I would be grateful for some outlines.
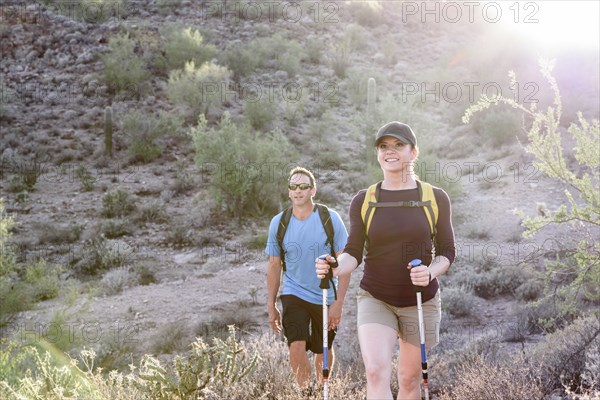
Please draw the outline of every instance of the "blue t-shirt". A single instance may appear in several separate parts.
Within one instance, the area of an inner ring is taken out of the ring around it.
[[[330,245],[326,245],[327,237],[318,212],[314,210],[312,214],[303,222],[292,215],[283,240],[283,245],[286,255],[286,270],[283,275],[283,282],[282,295],[294,295],[308,302],[315,304],[322,304],[322,290],[319,286],[321,280],[316,276],[315,265],[315,259],[321,255],[331,253]],[[336,253],[345,247],[348,236],[347,231],[338,213],[330,209],[330,214],[334,231],[334,249]],[[280,250],[276,238],[278,226],[283,212],[273,217],[270,224],[267,244],[264,251],[270,256],[280,256]],[[328,296],[329,305],[334,301],[334,291],[329,289]],[[334,278],[334,283],[337,288],[337,278]]]

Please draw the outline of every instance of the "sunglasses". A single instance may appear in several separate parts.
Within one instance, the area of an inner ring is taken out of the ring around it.
[[[309,184],[303,183],[299,184],[289,184],[288,186],[289,190],[295,191],[298,187],[301,190],[306,190],[311,188],[313,187]]]

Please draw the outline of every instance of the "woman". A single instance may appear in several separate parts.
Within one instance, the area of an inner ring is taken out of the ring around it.
[[[449,198],[443,190],[434,187],[433,192],[439,213],[432,230],[425,208],[414,205],[421,204],[421,188],[426,185],[419,182],[413,167],[419,153],[416,137],[408,125],[394,121],[382,126],[376,134],[377,159],[384,176],[378,191],[377,203],[391,203],[384,207],[376,208],[370,221],[367,235],[362,208],[367,190],[361,190],[353,199],[350,206],[350,232],[348,242],[343,253],[337,259],[338,267],[333,270],[334,277],[351,273],[362,260],[363,248],[367,250],[364,262],[364,273],[358,294],[358,336],[367,377],[367,399],[392,399],[391,386],[392,359],[397,341],[400,347],[398,363],[398,399],[420,399],[421,355],[414,285],[423,287],[423,308],[426,338],[426,349],[430,349],[438,343],[441,312],[438,277],[447,271],[455,256],[454,235],[451,220],[451,207]],[[326,261],[316,260],[316,271],[319,278],[323,278],[329,270],[329,265]],[[419,258],[423,262],[419,267],[410,268],[409,261]],[[329,256],[327,261],[335,261]]]

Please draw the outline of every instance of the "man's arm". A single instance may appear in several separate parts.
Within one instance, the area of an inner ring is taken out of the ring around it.
[[[270,256],[268,261],[267,270],[267,306],[270,326],[276,333],[280,333],[282,328],[281,321],[281,316],[276,304],[279,289],[281,280],[281,270],[282,270],[279,256]]]

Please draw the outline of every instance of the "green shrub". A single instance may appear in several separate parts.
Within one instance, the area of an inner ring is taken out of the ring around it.
[[[542,280],[541,275],[528,266],[516,265],[501,265],[493,259],[482,259],[477,267],[471,265],[461,266],[460,273],[450,273],[449,278],[452,287],[459,288],[463,291],[471,291],[478,296],[487,299],[505,295],[514,295],[518,293],[523,296],[523,300],[527,300],[527,296],[532,296],[537,285],[531,283]]]
[[[292,127],[298,126],[304,115],[304,111],[306,107],[306,100],[301,99],[297,101],[292,101],[290,100],[284,101],[284,118],[287,123]]]
[[[301,61],[306,57],[306,53],[302,44],[297,41],[288,39],[284,33],[277,33],[272,36],[255,39],[249,45],[257,63],[256,68],[268,68],[286,71],[289,77],[294,77],[300,69]]]
[[[190,62],[185,64],[184,70],[177,70],[170,72],[167,90],[167,95],[172,102],[186,106],[189,110],[191,117],[195,120],[200,113],[206,115],[213,108],[220,106],[224,101],[224,93],[229,83],[230,77],[230,71],[226,68],[210,62],[197,67],[194,62]]]
[[[170,26],[164,30],[165,42],[164,52],[166,60],[166,66],[168,70],[179,69],[183,69],[186,62],[193,62],[199,66],[211,60],[217,53],[215,46],[204,43],[204,39],[199,31],[190,27],[185,28],[180,26]]]
[[[34,188],[38,178],[42,172],[42,166],[36,161],[28,162],[22,161],[17,168],[17,175],[12,178],[8,183],[7,190],[9,193],[30,192],[35,190]]]
[[[103,205],[101,212],[101,215],[106,218],[122,217],[131,214],[136,208],[134,200],[131,197],[129,193],[120,189],[116,189],[105,194],[102,201]]]
[[[474,295],[469,291],[464,288],[458,287],[443,287],[442,292],[442,309],[452,315],[458,317],[466,317],[471,315],[474,309],[475,301]]]
[[[342,41],[346,42],[348,50],[352,53],[364,53],[365,49],[367,49],[369,45],[369,34],[367,30],[362,26],[354,24],[350,24],[345,28],[344,35]]]
[[[139,276],[139,285],[148,285],[153,284],[158,282],[158,278],[156,276],[155,269],[154,265],[147,262],[142,262],[134,264],[133,268]]]
[[[133,161],[138,162],[148,163],[161,156],[162,152],[162,148],[156,143],[157,139],[169,134],[173,135],[178,133],[182,126],[183,120],[177,116],[170,116],[166,112],[162,112],[157,116],[151,115],[135,110],[129,112],[123,116],[123,129],[126,142],[130,153],[133,157]]]
[[[519,300],[526,301],[531,301],[539,299],[543,295],[545,288],[545,283],[542,277],[536,277],[534,278],[530,278],[521,283],[515,290],[515,295]]]
[[[128,33],[111,37],[108,44],[109,52],[101,56],[104,66],[104,78],[110,93],[114,95],[119,94],[123,94],[127,97],[139,98],[145,90],[145,81],[150,77],[146,67],[145,61],[135,53],[136,42],[130,38]]]
[[[180,222],[173,222],[167,231],[167,235],[165,239],[165,244],[175,247],[183,247],[190,246],[194,244],[194,240],[189,223],[178,221]]]
[[[107,270],[123,266],[130,264],[133,251],[128,244],[120,240],[113,240],[100,237],[87,242],[82,249],[83,253],[81,258],[74,267],[75,271],[83,275],[88,275],[92,276]]]
[[[177,162],[175,168],[176,166],[175,177],[175,181],[172,185],[171,188],[175,194],[180,194],[189,192],[190,190],[194,188],[194,178],[192,174],[186,170],[185,164],[181,162]]]
[[[26,266],[23,278],[23,282],[29,285],[30,289],[28,290],[30,298],[35,302],[52,299],[58,296],[59,290],[59,279],[60,269],[46,264],[46,262],[42,259],[34,264]]]
[[[247,216],[266,215],[277,211],[279,207],[279,196],[265,196],[264,193],[284,193],[283,184],[285,180],[279,166],[288,164],[290,147],[284,135],[277,131],[265,134],[259,134],[246,125],[235,126],[226,112],[216,128],[208,128],[206,119],[202,116],[199,118],[198,125],[189,129],[196,149],[196,163],[210,173],[210,193],[216,200],[216,210],[226,216],[241,218]]]
[[[244,101],[244,113],[250,124],[254,129],[261,130],[266,130],[270,128],[272,124],[276,119],[278,114],[278,105],[274,99],[271,99],[267,96],[261,96],[260,100],[252,101]]]
[[[160,364],[159,360],[148,355],[144,356],[139,369],[140,373],[139,388],[151,398],[202,398],[204,393],[215,393],[216,398],[224,398],[217,394],[222,391],[224,387],[235,385],[248,378],[255,368],[259,359],[257,354],[250,354],[236,339],[235,327],[231,327],[229,336],[226,340],[214,339],[212,345],[207,344],[202,338],[197,338],[192,345],[192,353],[185,359],[178,355],[173,362],[173,368],[168,370]]]
[[[0,329],[11,324],[17,313],[29,309],[34,302],[46,300],[54,298],[58,295],[60,268],[47,265],[43,258],[32,264],[24,266],[17,264],[14,248],[6,244],[11,236],[11,230],[14,224],[13,218],[5,215],[4,210],[3,199],[0,198],[0,323]]]
[[[560,299],[555,299],[545,296],[541,298],[523,305],[516,306],[514,313],[516,316],[518,324],[523,331],[529,334],[543,334],[556,331],[563,328],[573,321],[579,313],[569,314],[560,314],[558,308]]]
[[[323,56],[325,50],[325,46],[323,42],[315,36],[312,35],[307,38],[307,40],[305,44],[305,48],[307,55],[309,61],[314,64],[321,64]]]
[[[22,311],[30,309],[32,305],[32,299],[29,294],[29,287],[25,284],[21,282],[11,280],[6,277],[0,277],[0,303],[3,307],[0,307],[0,329],[10,325],[14,320],[17,314]]]
[[[87,168],[81,165],[75,171],[77,177],[80,181],[82,186],[81,187],[84,192],[89,192],[94,190],[94,184],[96,179],[88,172]]]
[[[132,234],[131,223],[128,219],[120,218],[109,219],[109,220],[102,223],[101,229],[102,233],[106,238],[111,239],[118,238],[124,236]]]
[[[165,205],[161,203],[156,202],[152,202],[152,203],[145,205],[141,208],[140,213],[139,219],[143,222],[156,223],[164,223],[168,221],[168,216],[166,212]]]
[[[42,346],[46,345],[52,348],[55,354],[61,354],[77,348],[83,344],[85,340],[82,330],[76,329],[76,313],[69,313],[67,308],[63,308],[55,311],[46,328],[40,331],[40,335],[30,340],[30,344],[38,346]],[[69,386],[65,386],[67,389]]]
[[[341,79],[345,79],[347,70],[350,66],[350,60],[351,52],[349,47],[347,43],[342,43],[338,45],[335,45],[329,59],[331,67],[334,71],[337,77]]]
[[[0,329],[11,324],[18,312],[28,309],[31,301],[24,284],[17,281],[16,272],[16,257],[12,247],[7,244],[11,236],[11,230],[14,225],[14,219],[5,214],[3,198],[0,198],[0,305]]]
[[[518,266],[512,266],[508,267],[496,268],[490,271],[486,271],[478,274],[475,278],[474,289],[475,294],[483,298],[488,299],[507,294],[513,294],[517,288],[521,285],[524,280],[531,278],[531,275],[527,273],[529,272]]]
[[[261,61],[252,48],[239,41],[235,41],[232,43],[228,44],[225,50],[220,55],[220,62],[224,65],[226,65],[233,75],[233,79],[237,81],[254,73]]]

